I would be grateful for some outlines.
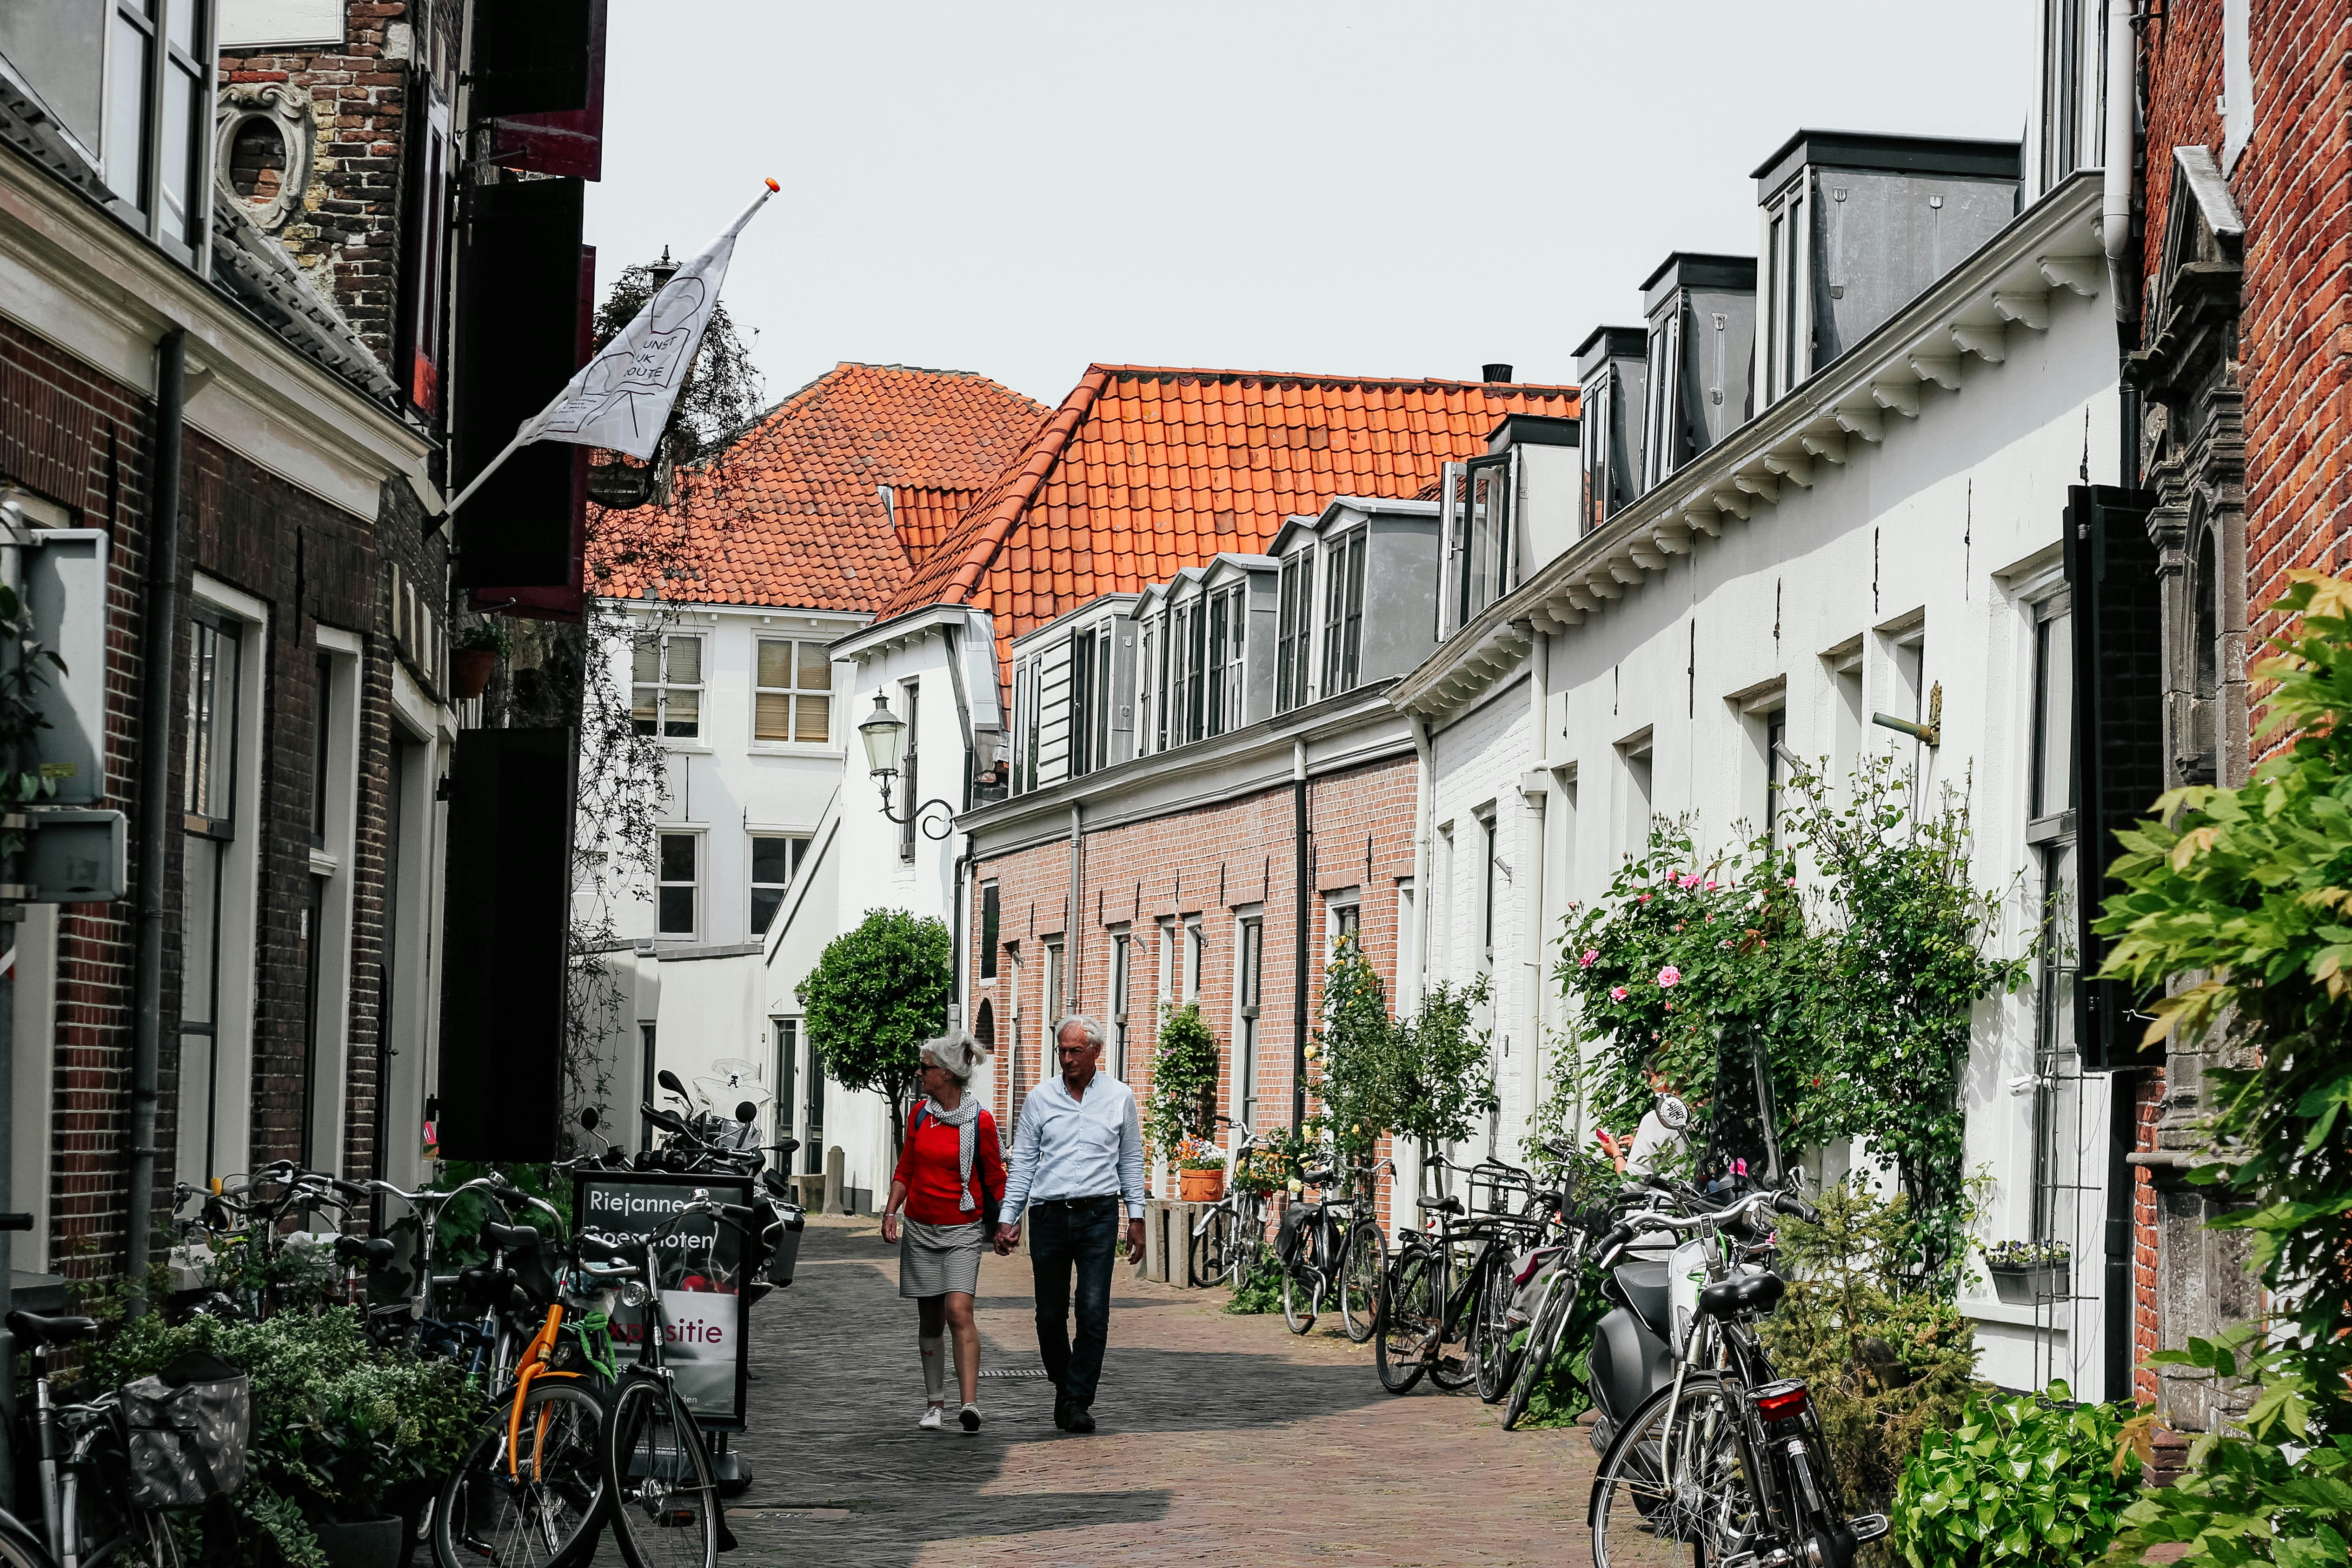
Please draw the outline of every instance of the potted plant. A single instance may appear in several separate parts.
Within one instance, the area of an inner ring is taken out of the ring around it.
[[[1999,1300],[2004,1304],[2028,1306],[2071,1296],[2071,1248],[2063,1241],[2006,1241],[1981,1249]]]
[[[1226,1161],[1224,1155],[1213,1145],[1196,1139],[1189,1139],[1180,1145],[1178,1161],[1180,1200],[1185,1202],[1215,1203],[1223,1197]]]
[[[499,660],[511,654],[511,636],[503,619],[490,618],[476,622],[458,634],[452,659],[453,697],[463,701],[479,698],[486,690]]]

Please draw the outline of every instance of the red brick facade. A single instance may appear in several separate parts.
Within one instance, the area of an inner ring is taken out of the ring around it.
[[[1085,834],[1077,921],[1069,922],[1070,847],[1066,838],[978,861],[974,886],[997,886],[1000,948],[994,982],[973,980],[965,1016],[996,1046],[996,1115],[1010,1127],[1014,1096],[1036,1083],[1043,1062],[1042,956],[1047,937],[1077,943],[1063,1010],[1087,1013],[1112,1028],[1111,973],[1115,935],[1134,932],[1126,1079],[1140,1095],[1150,1087],[1153,1002],[1160,976],[1160,921],[1174,920],[1179,949],[1171,957],[1172,991],[1182,999],[1185,923],[1197,918],[1207,938],[1197,999],[1223,1054],[1218,1111],[1234,1113],[1239,910],[1263,919],[1258,1126],[1289,1126],[1295,1056],[1297,869],[1294,788],[1287,783],[1220,804]],[[1328,910],[1352,892],[1360,910],[1361,942],[1394,1004],[1398,989],[1400,882],[1413,876],[1414,766],[1410,754],[1308,780],[1309,1019],[1319,997]],[[982,941],[976,898],[971,941]]]

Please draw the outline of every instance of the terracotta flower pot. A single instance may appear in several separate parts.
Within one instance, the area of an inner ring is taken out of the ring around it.
[[[496,668],[497,653],[493,648],[461,648],[455,649],[452,658],[453,696],[459,700],[470,700],[479,698],[487,689]]]
[[[1184,1202],[1213,1203],[1220,1200],[1223,1194],[1225,1173],[1223,1169],[1207,1170],[1181,1170],[1179,1173],[1180,1200]]]

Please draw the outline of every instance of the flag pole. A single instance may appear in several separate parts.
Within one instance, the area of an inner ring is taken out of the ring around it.
[[[516,435],[498,455],[454,498],[447,502],[441,515],[451,518],[480,486],[525,442],[520,428]]]

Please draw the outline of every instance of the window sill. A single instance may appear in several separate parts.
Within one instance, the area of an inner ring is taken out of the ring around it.
[[[840,760],[845,756],[845,748],[826,743],[774,742],[754,741],[748,748],[749,754],[755,756],[803,757]]]
[[[708,743],[668,739],[663,741],[663,748],[666,752],[680,754],[712,754],[715,749]]]

